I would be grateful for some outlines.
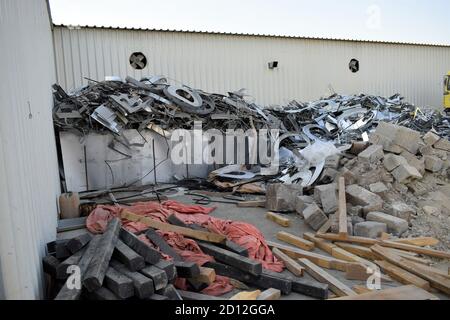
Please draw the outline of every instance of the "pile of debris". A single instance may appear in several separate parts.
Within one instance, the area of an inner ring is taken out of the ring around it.
[[[431,110],[421,110],[406,102],[399,94],[386,98],[362,94],[345,96],[335,94],[325,99],[307,103],[292,101],[288,105],[264,107],[253,102],[244,89],[224,95],[207,93],[203,91],[185,86],[170,84],[165,76],[144,77],[140,82],[128,76],[125,81],[116,78],[101,82],[90,80],[89,84],[68,94],[59,85],[54,85],[55,108],[53,113],[55,126],[63,130],[76,130],[84,134],[93,131],[100,132],[106,129],[118,135],[124,129],[136,129],[140,131],[146,128],[153,130],[157,128],[169,131],[173,129],[192,129],[195,121],[201,121],[205,130],[212,128],[224,130],[229,129],[279,129],[281,134],[294,132],[299,135],[290,139],[293,146],[304,146],[305,142],[325,139],[342,143],[361,139],[361,134],[372,129],[380,121],[387,121],[425,132],[433,128],[438,129],[442,136],[449,136],[449,118]]]
[[[363,95],[353,96],[334,95],[326,99],[309,103],[292,102],[286,106],[262,107],[250,101],[243,91],[233,92],[226,96],[208,93],[183,86],[170,85],[165,77],[144,78],[140,82],[129,77],[124,81],[95,82],[70,94],[55,86],[55,125],[62,130],[77,130],[85,134],[91,131],[109,130],[120,136],[123,129],[152,130],[164,136],[175,128],[192,129],[195,121],[202,121],[204,129],[279,129],[281,133],[293,133],[281,143],[279,169],[271,174],[263,174],[260,166],[230,165],[212,171],[202,187],[230,191],[222,202],[235,203],[240,207],[265,207],[268,211],[266,217],[284,227],[290,226],[289,214],[297,213],[315,233],[304,233],[302,237],[284,232],[277,233],[277,237],[291,246],[268,241],[256,230],[267,262],[249,255],[250,250],[256,251],[252,243],[241,246],[220,232],[216,224],[201,218],[199,224],[172,219],[136,216],[132,213],[109,222],[106,232],[101,235],[84,235],[66,242],[56,242],[43,264],[54,285],[52,295],[60,299],[124,299],[135,297],[142,299],[177,299],[210,300],[207,287],[222,281],[221,276],[233,280],[233,286],[241,288],[255,287],[269,291],[250,293],[245,298],[273,299],[293,291],[321,299],[329,298],[328,289],[341,298],[377,297],[378,292],[367,292],[366,288],[349,288],[321,268],[343,271],[347,279],[366,281],[372,274],[366,270],[382,269],[381,281],[396,280],[408,286],[385,290],[382,294],[406,299],[412,295],[425,299],[435,299],[428,291],[435,289],[450,296],[450,282],[447,274],[432,266],[436,259],[449,259],[450,207],[450,131],[449,118],[436,112],[421,110],[407,103],[398,95],[387,98]],[[163,238],[160,232],[173,232],[170,236],[184,235],[196,249],[189,249],[195,254],[209,255],[211,259],[198,264],[188,261],[173,249],[177,245]],[[79,266],[83,287],[69,291],[68,266]],[[292,275],[280,274],[262,267],[282,261]],[[209,204],[214,200],[201,192],[196,192],[198,204]],[[177,181],[178,186],[199,190],[197,181]],[[121,225],[131,221],[142,224],[134,234]],[[100,193],[110,195],[116,209],[119,204],[112,194],[113,189]],[[302,279],[303,271],[310,274],[316,281]],[[241,194],[260,194],[254,198],[243,198]],[[331,256],[312,252],[316,247]],[[154,188],[145,193],[155,193],[160,202],[160,195]],[[191,213],[203,210],[198,206]],[[184,285],[177,283],[184,278]],[[119,200],[131,200],[129,196]]]

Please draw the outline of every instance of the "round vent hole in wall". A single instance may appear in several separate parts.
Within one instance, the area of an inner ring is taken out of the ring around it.
[[[132,53],[129,59],[129,60],[131,67],[137,70],[141,70],[145,68],[147,64],[147,59],[145,55],[141,52],[136,52]]]
[[[349,69],[350,69],[352,73],[354,73],[358,72],[360,67],[359,62],[357,59],[351,59],[350,63],[349,64]]]

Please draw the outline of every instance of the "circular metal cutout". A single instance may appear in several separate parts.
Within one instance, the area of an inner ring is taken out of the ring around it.
[[[141,52],[136,52],[132,53],[129,59],[129,60],[131,67],[137,70],[141,70],[145,68],[147,64],[147,59],[145,55]]]
[[[359,61],[356,59],[352,59],[349,64],[349,68],[351,71],[351,72],[355,73],[359,71],[360,66],[359,65]]]

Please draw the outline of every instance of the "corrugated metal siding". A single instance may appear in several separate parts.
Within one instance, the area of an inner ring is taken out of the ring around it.
[[[129,75],[139,78],[144,75],[161,74],[191,86],[213,92],[224,93],[244,87],[261,104],[276,104],[285,103],[293,99],[308,101],[330,94],[332,89],[339,93],[369,93],[389,96],[397,92],[403,94],[411,103],[440,107],[442,103],[442,78],[450,69],[450,47],[324,40],[196,33],[109,29],[93,28],[69,29],[65,27],[54,27],[58,82],[68,90],[86,83],[85,77],[100,80],[109,75],[124,76]],[[141,51],[147,56],[148,64],[144,70],[136,71],[128,63],[129,55],[135,51]],[[354,75],[348,68],[348,63],[353,57],[360,61],[360,71]],[[279,68],[269,71],[267,63],[274,60],[279,61]]]
[[[3,80],[0,89],[0,269],[4,296],[8,299],[33,299],[41,297],[43,280],[41,258],[45,249],[45,243],[55,238],[57,219],[57,210],[56,201],[59,191],[56,150],[52,121],[52,103],[51,86],[55,79],[55,67],[50,20],[46,0],[1,0],[0,5],[0,68]]]

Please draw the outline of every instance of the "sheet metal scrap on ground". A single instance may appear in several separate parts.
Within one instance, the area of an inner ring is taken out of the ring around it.
[[[294,101],[282,106],[260,106],[241,90],[224,95],[212,94],[185,86],[170,84],[164,76],[152,76],[138,81],[130,77],[100,82],[90,80],[89,85],[68,93],[55,84],[54,124],[57,130],[77,132],[81,136],[94,132],[112,132],[117,140],[126,145],[130,143],[120,135],[123,129],[152,130],[161,135],[168,135],[176,128],[192,129],[195,121],[201,121],[204,129],[277,129],[290,136],[281,143],[279,171],[264,175],[259,165],[229,165],[210,172],[208,179],[174,180],[170,186],[132,186],[79,193],[84,203],[80,207],[81,214],[89,215],[86,223],[91,235],[49,244],[49,254],[44,260],[44,269],[60,286],[50,294],[59,299],[123,299],[127,298],[204,300],[220,296],[237,288],[248,290],[234,295],[235,299],[274,299],[292,292],[323,299],[335,296],[346,299],[408,298],[437,299],[436,293],[450,295],[450,279],[437,265],[449,257],[450,201],[449,169],[450,165],[449,118],[443,113],[410,105],[398,94],[389,98],[367,95],[337,95],[307,103]],[[164,196],[175,190],[195,196],[197,204],[225,203],[230,205],[263,207],[269,211],[266,222],[289,226],[290,214],[298,214],[313,233],[295,234],[282,233],[277,238],[289,245],[266,241],[262,232],[249,223],[217,218],[210,215],[215,208],[164,200]],[[369,275],[354,270],[375,264],[381,268],[384,281],[396,280],[400,284],[390,289],[374,291],[356,286],[351,288],[323,269],[330,269],[345,273],[346,279],[365,281]],[[67,277],[65,271],[70,264],[78,264],[83,274],[83,289],[70,291],[61,285]],[[147,194],[155,194],[154,201],[138,202]],[[138,259],[144,260],[138,268],[132,264]],[[304,270],[313,280],[303,278]],[[285,266],[290,273],[281,274]]]

